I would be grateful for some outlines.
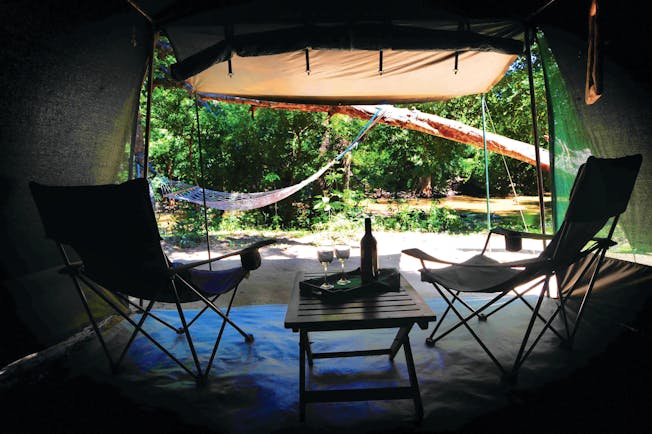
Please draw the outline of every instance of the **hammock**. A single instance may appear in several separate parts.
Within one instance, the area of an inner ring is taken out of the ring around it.
[[[319,178],[329,169],[349,152],[357,147],[364,134],[378,122],[382,109],[379,109],[365,125],[353,141],[345,150],[323,167],[309,177],[297,184],[283,188],[268,191],[251,193],[223,192],[215,191],[177,181],[170,180],[166,178],[160,177],[162,181],[163,198],[185,201],[224,211],[257,209],[273,204],[288,197],[302,189]]]

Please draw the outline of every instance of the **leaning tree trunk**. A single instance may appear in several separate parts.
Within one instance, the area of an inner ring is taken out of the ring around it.
[[[361,119],[370,119],[378,110],[383,109],[378,122],[384,124],[422,132],[480,148],[484,147],[483,131],[460,122],[412,109],[400,108],[389,105],[359,105],[337,106],[266,101],[239,97],[219,96],[201,96],[206,99],[211,99],[224,102],[250,105],[256,107],[314,112],[325,112],[330,115],[341,114]],[[535,146],[493,133],[487,132],[486,136],[487,150],[513,158],[536,166]],[[540,149],[541,168],[549,171],[549,154],[547,150]]]

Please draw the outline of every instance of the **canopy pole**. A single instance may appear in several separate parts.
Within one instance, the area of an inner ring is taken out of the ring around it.
[[[154,19],[148,14],[137,4],[132,0],[127,0],[128,3],[137,11],[151,23],[154,23]]]
[[[153,35],[151,49],[149,57],[148,73],[147,97],[145,127],[145,133],[144,146],[145,144],[143,163],[143,178],[147,178],[149,165],[150,128],[151,122],[151,111],[153,87],[153,77],[154,59],[155,51],[158,39],[158,32],[153,30]]]
[[[487,145],[486,138],[486,125],[485,102],[485,94],[481,94],[482,116],[482,130],[483,136],[484,156],[485,176],[486,198],[486,203],[487,227],[488,231],[491,231],[490,197],[489,180],[488,155]]]
[[[203,152],[201,141],[201,137],[199,113],[199,97],[195,92],[195,109],[197,132],[197,136],[199,159],[199,163],[201,184],[203,205],[204,222],[205,230],[205,237],[207,249],[208,260],[211,261],[211,252],[210,245],[208,221],[206,199],[205,180],[204,175]],[[208,262],[209,270],[212,271],[212,263]]]
[[[136,107],[132,122],[132,130],[130,140],[129,154],[128,175],[128,180],[134,179],[134,164],[136,156],[135,151],[137,144],[137,132],[139,121],[139,104],[137,104]]]
[[[543,175],[541,165],[538,127],[537,120],[537,116],[536,101],[534,85],[532,58],[531,60],[532,29],[528,28],[526,35],[526,58],[528,70],[528,75],[530,98],[530,104],[533,127],[533,136],[535,151],[535,155],[537,175],[537,187],[539,200],[539,204],[541,233],[546,235],[545,222],[545,209],[544,198]]]

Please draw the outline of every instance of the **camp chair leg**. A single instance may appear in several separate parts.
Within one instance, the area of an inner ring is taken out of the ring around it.
[[[133,327],[137,327],[137,324],[126,314],[98,288],[97,288],[93,282],[88,279],[83,275],[79,275],[80,279],[99,297],[125,320],[130,323]],[[148,333],[143,328],[139,331],[160,350],[176,363],[197,381],[198,377],[197,374],[191,370],[182,362]],[[100,334],[98,334],[98,338],[103,342]],[[92,322],[94,320],[91,315]]]
[[[229,324],[237,330],[245,339],[249,341],[252,337],[243,330],[234,322],[223,312],[214,304],[200,292],[184,279],[178,275],[174,276],[177,278],[193,292],[194,292],[196,296],[209,306],[209,308],[223,318]]]
[[[191,321],[189,321],[187,326],[189,327],[209,308],[207,304],[195,316]],[[175,328],[176,332],[179,334],[185,333],[183,328]],[[215,303],[219,296],[219,294],[213,297],[210,301],[213,303]]]
[[[456,302],[457,301],[458,301],[471,312],[475,312],[476,310],[465,301],[461,298],[460,299],[459,295],[461,291],[456,291],[456,292],[453,296]]]
[[[496,300],[500,298],[500,296],[498,296],[489,303],[484,305],[483,307],[466,318],[463,317],[457,309],[453,306],[452,302],[448,302],[451,309],[459,319],[459,323],[436,339],[438,340],[463,324],[465,327],[502,373],[504,375],[506,372],[502,365],[474,331],[468,324],[467,321],[478,314],[481,311],[485,309]],[[436,286],[437,289],[441,296],[447,299],[443,292]]]
[[[578,276],[571,288],[564,293],[559,289],[560,292],[558,297],[560,305],[558,308],[561,312],[567,336],[563,343],[568,349],[572,348],[574,337],[574,328],[571,326],[566,309],[567,301],[575,291],[579,282],[586,272],[594,266],[598,267],[597,259],[604,256],[595,254],[582,268],[578,275]],[[577,326],[580,314],[584,304],[590,291],[588,289],[583,298],[574,323]],[[599,249],[600,252],[606,253],[606,249]],[[592,290],[592,285],[589,286]]]
[[[541,338],[545,333],[548,329],[556,332],[556,330],[550,325],[561,311],[562,307],[558,306],[554,313],[550,317],[545,323],[543,327],[539,333],[530,346],[527,352],[523,355],[522,360],[524,361],[529,355]],[[562,345],[567,347],[568,340],[561,337],[561,335],[557,334],[558,337],[560,337]],[[547,296],[547,292],[545,295]]]
[[[226,322],[227,321],[223,320],[217,337],[207,365],[204,374],[205,377],[208,377],[210,370],[212,367],[214,360],[216,354],[222,337],[222,335],[226,325]]]
[[[479,319],[485,321],[491,316],[503,309],[519,298],[518,294],[516,294],[516,295],[506,302],[496,308],[487,314],[481,314],[479,315]]]
[[[85,294],[82,288],[77,276],[71,276],[74,282],[79,296],[81,300],[87,315],[92,325],[94,331],[107,358],[111,372],[116,374],[117,367],[112,358],[109,351],[102,334],[92,313]]]
[[[520,299],[536,316],[539,319],[545,324],[542,332],[545,332],[545,330],[550,330],[563,342],[568,341],[556,328],[552,326],[552,321],[556,316],[559,312],[559,308],[552,314],[551,318],[547,319],[541,315],[541,313],[537,311],[535,314],[535,309],[521,294],[517,294],[517,297],[514,299]],[[542,290],[546,298],[548,297],[549,289],[549,285],[546,290]]]
[[[525,359],[524,354],[525,348],[527,344],[535,321],[549,285],[550,276],[548,275],[545,280],[544,285],[540,293],[535,307],[522,341],[509,377],[507,379],[514,382],[517,377],[518,370]],[[530,352],[528,350],[526,357]]]
[[[217,337],[204,375],[207,377],[211,368],[223,334],[226,324],[226,320],[224,319]],[[228,318],[238,287],[237,284],[233,291],[225,314]],[[244,341],[249,343],[253,342],[254,338],[252,334],[248,334]],[[218,297],[216,295],[215,299]]]
[[[64,272],[70,276],[82,303],[85,311],[91,323],[93,329],[107,358],[111,371],[115,373],[115,365],[95,319],[91,311],[85,294],[80,283],[80,278],[79,269],[71,266],[72,264],[64,248],[60,243],[56,243],[58,249],[66,266]]]
[[[186,322],[177,288],[173,278],[170,278],[171,284],[175,296],[176,302],[176,306],[178,314],[182,324],[182,327],[185,333],[187,342],[190,348],[192,355],[196,368],[197,375],[196,377],[197,381],[201,382],[203,381],[202,372],[201,366],[193,343],[191,335]]]
[[[563,322],[566,333],[566,338],[562,340],[562,344],[569,349],[571,348],[571,338],[569,322],[568,317],[566,310],[566,302],[564,297],[560,295],[558,298],[558,302],[559,304],[556,311],[553,316],[560,312],[562,317]]]
[[[515,294],[513,298],[508,301],[497,307],[489,313],[485,315],[485,319],[491,316],[497,312],[501,310],[510,304],[514,301],[519,298],[524,301],[521,294],[520,294],[516,291],[514,291]],[[524,293],[529,291],[544,281],[541,279],[535,279],[535,280],[524,292]]]
[[[226,314],[227,318],[229,316],[231,308],[237,292],[239,285],[238,283],[234,289],[231,296],[227,309]],[[251,344],[254,340],[254,338],[253,334],[247,333],[244,337],[246,342]]]
[[[142,325],[143,325],[153,306],[154,302],[152,299],[148,304],[143,312],[139,321],[137,325],[134,329],[128,341],[120,355],[116,364],[116,369],[118,368],[131,345],[136,336],[137,336],[138,332],[142,330]]]
[[[427,339],[426,337],[426,344],[430,346],[434,346],[435,342],[434,337],[439,328],[440,327],[451,308],[450,304],[449,303],[441,317],[437,322],[434,329],[431,334]],[[455,297],[453,301],[453,303],[459,298]],[[455,295],[459,295],[460,291],[457,291]]]
[[[484,315],[484,319],[488,318],[502,309],[506,307],[519,298],[531,311],[534,311],[534,307],[524,298],[522,293],[514,291],[515,295],[508,301],[499,306],[488,314]],[[543,322],[546,323],[544,330],[547,329],[551,330],[562,342],[568,340],[563,337],[559,331],[552,326],[550,321],[546,320],[540,313],[536,313],[537,317]],[[543,279],[538,279],[524,291],[524,293],[529,291],[538,285],[542,283]],[[550,293],[546,290],[546,294]]]
[[[449,301],[448,297],[445,296],[443,292],[439,287],[435,285],[436,290],[438,291],[440,295],[447,303],[450,308],[458,315],[460,322],[451,327],[436,338],[431,339],[432,344],[443,338],[461,326],[466,324],[466,322],[480,314],[498,300],[506,294],[510,290],[504,291],[489,301],[484,305],[480,308],[476,310],[472,310],[471,314],[464,318],[462,318],[458,311],[452,305],[455,300],[461,300],[454,295],[452,291],[447,288],[446,289],[451,295],[453,297],[453,301]],[[459,294],[459,290],[457,293]]]
[[[121,299],[128,304],[136,309],[141,314],[145,312],[145,309],[143,309],[142,304],[143,299],[139,299],[139,305],[131,301],[126,297],[116,294]],[[156,315],[150,312],[149,316],[153,319],[172,330],[177,331],[179,327],[176,327],[162,319]]]
[[[581,320],[583,316],[585,305],[591,294],[597,279],[598,274],[606,254],[607,248],[602,248],[600,254],[599,259],[596,264],[595,268],[592,274],[587,290],[582,299],[574,325],[570,336],[570,340],[569,345],[572,346]],[[611,229],[609,235],[610,240],[612,235],[616,222],[614,222]]]

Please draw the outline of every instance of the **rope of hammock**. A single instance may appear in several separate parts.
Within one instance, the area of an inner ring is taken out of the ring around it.
[[[273,204],[294,194],[319,178],[350,151],[356,148],[363,137],[380,119],[383,110],[381,106],[363,127],[348,147],[332,160],[316,172],[299,183],[286,187],[269,191],[248,193],[214,191],[182,182],[160,177],[163,182],[163,187],[167,192],[162,195],[166,198],[185,201],[208,207],[225,211],[240,210],[249,210],[263,207]]]

